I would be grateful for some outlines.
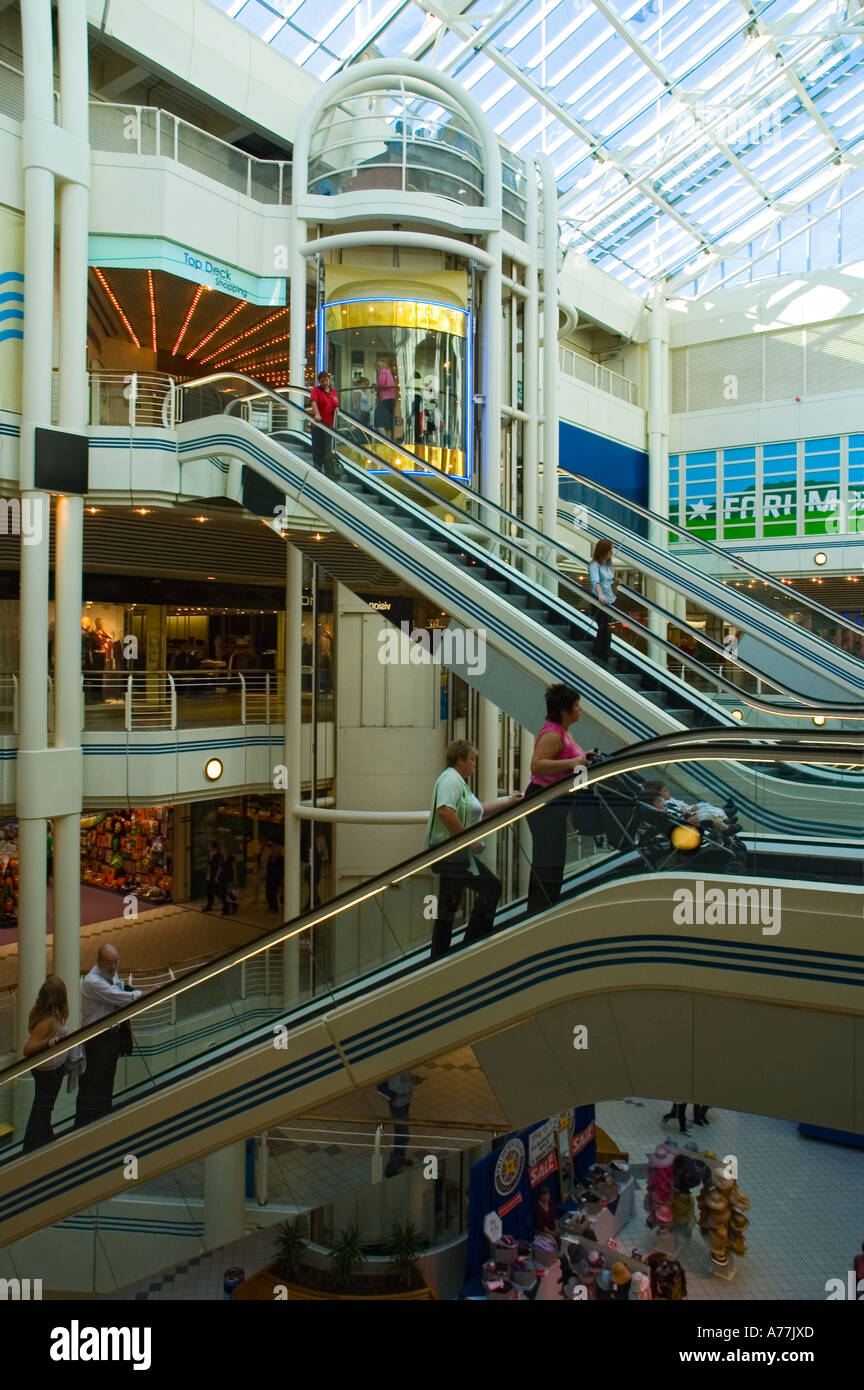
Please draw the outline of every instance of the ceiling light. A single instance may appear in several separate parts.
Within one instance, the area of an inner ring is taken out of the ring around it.
[[[827,562],[827,553],[820,551],[813,556],[814,563],[819,566],[824,566]]]
[[[100,511],[99,507],[91,506],[86,509],[91,515],[99,512]]]
[[[204,769],[206,780],[215,781],[221,777],[223,770],[223,765],[220,759],[216,758],[210,758],[206,764]]]
[[[149,514],[151,509],[145,508],[138,508],[136,510],[138,514],[143,516]]]
[[[826,716],[818,715],[813,717],[812,721],[815,726],[820,727],[825,725],[827,721]]]
[[[739,720],[743,720],[743,711],[737,708],[731,709],[731,715],[734,719]]]
[[[197,522],[202,523],[206,522],[210,519],[203,515],[199,515],[194,518]]]

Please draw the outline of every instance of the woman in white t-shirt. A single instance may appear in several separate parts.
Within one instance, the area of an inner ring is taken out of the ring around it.
[[[446,955],[449,951],[454,918],[466,888],[475,893],[474,904],[462,944],[468,945],[490,934],[493,929],[495,912],[502,889],[500,881],[478,858],[481,847],[476,845],[458,851],[437,863],[433,871],[440,876],[437,915],[433,932],[431,956],[434,960]],[[454,740],[448,747],[446,757],[447,766],[435,783],[431,810],[424,840],[424,848],[432,848],[461,833],[487,816],[491,816],[521,800],[520,792],[484,805],[472,792],[467,782],[476,769],[477,752],[468,740]]]

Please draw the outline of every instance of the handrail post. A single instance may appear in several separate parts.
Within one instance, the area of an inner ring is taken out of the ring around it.
[[[131,732],[132,728],[132,689],[133,675],[130,673],[127,678],[125,697],[124,720],[124,727],[127,732]]]
[[[268,728],[270,724],[270,672],[265,672],[265,722]]]
[[[170,728],[175,731],[177,727],[177,699],[176,684],[170,671],[168,675],[170,697]]]
[[[173,116],[174,127],[173,150],[173,158],[175,162],[179,163],[179,121],[177,117]]]
[[[155,130],[156,138],[156,148],[155,152],[158,158],[161,154],[161,108],[156,107],[156,114]]]
[[[80,718],[80,726],[82,731],[86,728],[86,708],[85,685],[84,674],[82,670],[81,677],[81,695]]]
[[[246,716],[247,712],[246,705],[246,683],[242,672],[238,671],[237,675],[240,682],[241,690],[241,726],[245,726],[247,721]]]
[[[140,157],[142,153],[141,131],[142,127],[142,107],[135,105],[136,117],[136,133],[137,155]]]
[[[246,196],[251,198],[252,182],[251,174],[252,170],[252,157],[247,155],[247,181]]]
[[[13,717],[12,721],[13,727],[13,733],[17,735],[19,731],[18,726],[19,692],[18,674],[12,673],[13,691]]]

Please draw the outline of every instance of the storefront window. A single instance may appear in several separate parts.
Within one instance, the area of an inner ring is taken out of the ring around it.
[[[470,473],[469,348],[469,314],[462,308],[429,302],[373,298],[335,301],[324,306],[319,317],[319,370],[330,370],[344,412],[447,473],[466,478]],[[397,454],[393,460],[404,467]]]
[[[804,441],[804,503],[802,508],[805,534],[823,534],[836,532],[840,507],[840,441],[838,437]]]
[[[706,539],[715,540],[717,532],[717,470],[716,453],[711,450],[687,455],[685,487],[686,521],[687,529]]]
[[[756,537],[756,447],[727,449],[723,451],[723,539],[747,539]]]
[[[797,530],[797,511],[796,502],[797,480],[797,447],[795,441],[763,445],[763,534],[766,538],[795,535]]]

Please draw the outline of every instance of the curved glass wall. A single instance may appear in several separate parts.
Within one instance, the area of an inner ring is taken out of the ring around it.
[[[471,441],[471,413],[468,407],[471,376],[470,343],[470,317],[467,310],[451,305],[404,299],[371,298],[335,300],[324,305],[319,313],[319,370],[330,370],[343,412],[408,448],[416,455],[452,476],[470,477]]]
[[[310,142],[308,193],[329,196],[369,190],[387,190],[437,195],[468,206],[484,205],[484,182],[482,148],[471,126],[461,115],[404,90],[375,92],[343,100],[326,111]]]

